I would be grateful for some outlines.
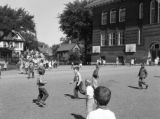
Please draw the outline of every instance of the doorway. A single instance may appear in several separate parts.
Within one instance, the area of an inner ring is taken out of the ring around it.
[[[153,61],[158,57],[160,57],[160,44],[156,43],[152,44],[150,49],[151,57],[152,61]]]

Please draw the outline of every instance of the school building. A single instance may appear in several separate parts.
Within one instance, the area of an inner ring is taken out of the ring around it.
[[[150,60],[154,61],[156,57],[160,57],[160,5],[159,0],[94,0],[93,2],[89,3],[87,7],[91,9],[93,14],[93,25],[92,48],[92,62],[96,62],[96,60],[100,58],[105,59],[107,63],[111,63],[116,62],[116,58],[118,58],[121,63],[126,62],[130,62],[131,58],[135,58],[137,63],[146,62],[147,59],[152,59]]]

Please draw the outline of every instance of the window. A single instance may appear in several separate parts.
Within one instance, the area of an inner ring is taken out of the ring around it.
[[[141,31],[142,30],[138,29],[138,45],[142,44],[141,43]]]
[[[109,46],[114,46],[116,43],[116,39],[117,39],[116,37],[116,33],[112,32],[114,33],[109,33]]]
[[[20,48],[22,48],[22,43],[20,43]]]
[[[121,9],[123,8],[119,9],[119,22],[124,22],[126,18],[126,9],[125,8]]]
[[[106,25],[107,23],[107,12],[103,12],[101,18],[101,23],[102,25]]]
[[[124,31],[120,31],[119,33],[118,31],[118,45],[121,46],[119,45],[124,45]]]
[[[102,30],[100,38],[101,40],[101,46],[105,46],[105,32],[103,31]]]
[[[3,46],[4,48],[7,47],[7,43],[5,42],[3,42]]]
[[[15,48],[19,48],[19,43],[15,43]]]
[[[114,10],[110,11],[110,23],[116,23],[116,12],[117,11]]]
[[[143,3],[140,3],[139,6],[139,19],[142,19],[143,17]]]
[[[158,2],[158,23],[160,23],[160,2]]]
[[[157,22],[156,21],[156,5],[155,0],[152,0],[150,4],[150,24]]]

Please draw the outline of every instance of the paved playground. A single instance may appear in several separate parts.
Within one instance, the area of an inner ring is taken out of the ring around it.
[[[0,119],[85,119],[86,115],[85,104],[85,97],[82,95],[78,95],[82,98],[78,99],[72,99],[73,89],[74,85],[68,83],[73,79],[74,74],[70,66],[61,66],[57,69],[52,69],[51,71],[47,71],[45,77],[48,81],[47,88],[50,95],[47,101],[46,100],[47,105],[42,108],[37,106],[36,104],[32,103],[32,99],[36,98],[38,93],[36,82],[36,78],[28,80],[26,75],[20,74],[18,70],[13,70],[5,72],[2,72],[2,79],[0,79]],[[160,119],[160,66],[148,66],[146,67],[148,71],[149,75],[147,79],[147,83],[149,84],[149,88],[147,90],[143,89],[144,90],[137,89],[138,82],[138,78],[137,76],[140,66],[106,66],[102,66],[100,70],[100,85],[106,86],[110,88],[112,92],[111,100],[108,106],[115,114],[118,119]],[[85,66],[80,70],[83,79],[90,78],[94,69],[94,66]]]

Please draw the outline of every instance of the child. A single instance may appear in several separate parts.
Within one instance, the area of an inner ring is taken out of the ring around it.
[[[109,103],[111,95],[111,93],[110,89],[107,88],[102,86],[100,86],[96,88],[94,92],[94,95],[95,101],[97,105],[97,109],[93,111],[92,111],[87,115],[87,119],[116,119],[115,114],[107,108],[107,104]]]
[[[30,61],[28,69],[28,79],[29,79],[31,74],[32,74],[32,78],[34,78],[34,65],[33,61]]]
[[[74,81],[76,84],[75,88],[74,89],[74,97],[77,98],[78,98],[78,90],[81,94],[85,95],[85,91],[83,89],[83,84],[80,72],[79,71],[79,67],[78,66],[74,67],[74,69],[75,76],[74,77]]]
[[[43,65],[40,65],[38,69],[39,77],[37,80],[37,82],[39,93],[38,98],[33,100],[33,102],[37,103],[38,104],[41,106],[43,106],[47,104],[45,102],[49,95],[45,87],[45,84],[48,82],[44,81],[43,77],[45,73],[45,69]]]
[[[147,85],[144,81],[144,78],[145,80],[148,75],[147,70],[145,68],[144,64],[141,64],[141,67],[138,74],[139,78],[138,84],[140,89],[143,89],[143,85],[145,85],[147,90],[148,87],[148,83]]]
[[[92,77],[93,80],[93,87],[94,89],[98,87],[98,83],[99,75],[99,66],[100,65],[96,64],[96,68],[93,72],[93,76],[92,74],[93,78]]]
[[[93,112],[94,101],[94,97],[93,99],[94,94],[94,90],[92,86],[92,81],[90,80],[85,80],[86,90],[86,101],[87,113],[91,112],[92,110]]]

